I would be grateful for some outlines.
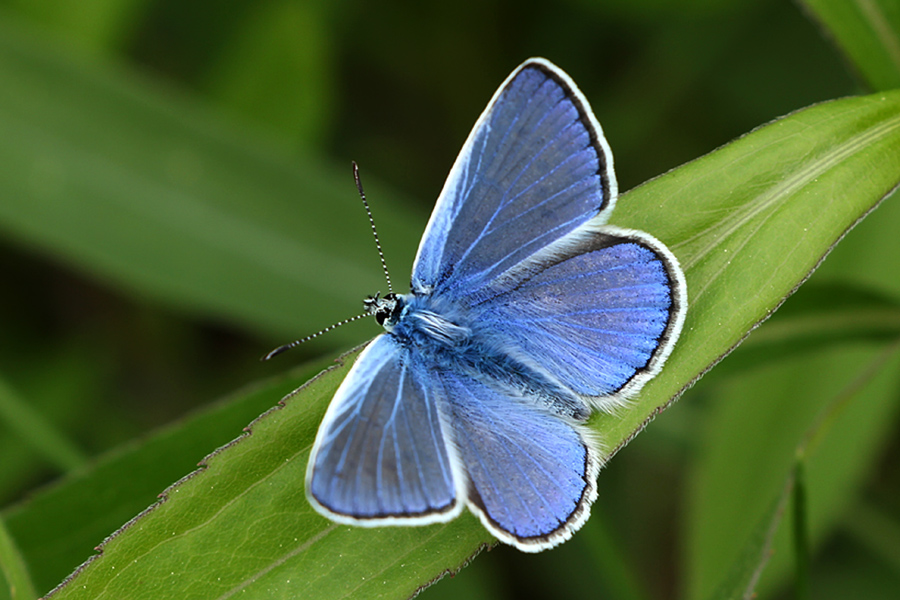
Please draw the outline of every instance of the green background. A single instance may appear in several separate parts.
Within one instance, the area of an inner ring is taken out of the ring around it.
[[[778,306],[850,227],[900,182],[900,58],[900,10],[896,2],[575,0],[551,3],[478,1],[448,3],[335,1],[1,0],[0,7],[0,515],[0,599],[43,595],[94,553],[93,549],[203,461],[205,471],[168,490],[165,502],[120,532],[59,597],[406,597],[444,572],[458,570],[490,537],[468,513],[449,526],[365,531],[330,525],[309,511],[301,486],[306,450],[342,370],[331,371],[254,426],[244,440],[204,460],[292,389],[379,330],[368,320],[345,326],[266,364],[257,361],[267,350],[360,312],[363,296],[387,289],[353,182],[349,162],[358,162],[396,287],[404,291],[418,239],[459,147],[497,85],[525,58],[543,55],[567,71],[589,99],[612,147],[622,193],[613,223],[644,229],[668,243],[687,271],[691,306],[683,339],[663,373],[626,414],[592,423],[618,449]],[[731,598],[756,585],[761,598],[787,598],[806,589],[816,598],[896,598],[900,593],[900,484],[897,425],[900,316],[900,207],[892,197],[845,238],[796,296],[603,468],[594,514],[581,533],[558,549],[531,557],[499,545],[424,592],[423,598]],[[789,537],[798,488],[811,551],[808,574]],[[767,126],[700,160],[694,160],[781,116],[849,95]]]

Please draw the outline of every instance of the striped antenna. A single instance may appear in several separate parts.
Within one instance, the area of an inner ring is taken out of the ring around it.
[[[392,293],[392,288],[391,281],[380,241],[377,232],[373,216],[365,196],[359,175],[358,166],[354,160],[352,163],[354,178],[358,190],[369,219],[378,252],[386,279],[389,293]]]
[[[353,160],[352,164],[354,179],[360,196],[369,219],[379,256],[387,283],[389,293],[392,293],[392,288],[391,281],[380,241],[377,232],[373,216],[365,196],[361,182],[357,163]],[[265,355],[259,360],[266,361],[284,352],[333,330],[340,326],[344,325],[370,315],[374,314],[367,305],[367,311],[363,313],[336,323],[313,334],[276,348]],[[373,298],[378,300],[378,293]]]
[[[338,327],[370,315],[370,313],[366,312],[344,320],[327,327],[315,333],[300,339],[276,348],[259,359],[262,361],[266,361],[276,356],[301,344],[313,339]]]

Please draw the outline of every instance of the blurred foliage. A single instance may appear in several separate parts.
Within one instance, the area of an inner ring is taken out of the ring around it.
[[[296,0],[0,0],[0,363],[0,497],[10,524],[3,546],[50,547],[33,576],[42,593],[89,556],[91,549],[145,506],[315,369],[305,369],[220,405],[212,401],[297,363],[352,347],[378,332],[372,323],[351,324],[268,365],[256,361],[267,349],[356,313],[361,299],[385,285],[348,167],[358,161],[395,279],[402,285],[425,222],[457,151],[486,101],[510,70],[530,55],[547,56],[567,71],[590,100],[613,149],[623,192],[714,149],[774,118],[828,99],[892,88],[899,82],[897,3],[872,0],[861,13],[843,14],[840,2],[809,0],[801,7],[779,0],[570,0],[554,3],[461,0],[451,3]],[[809,282],[741,347],[616,457],[601,473],[601,496],[583,533],[557,550],[527,557],[503,546],[482,554],[459,574],[428,589],[422,597],[527,598],[595,596],[621,598],[710,598],[741,550],[758,557],[770,542],[777,551],[760,587],[761,598],[790,597],[792,565],[785,523],[772,540],[765,536],[789,477],[792,452],[826,405],[840,403],[848,418],[809,465],[810,501],[813,597],[896,598],[900,593],[900,495],[897,360],[884,354],[900,329],[900,205],[891,197],[844,240]],[[41,530],[39,516],[52,508],[84,513],[85,529]],[[17,596],[5,583],[23,578],[19,561],[0,558],[0,599]],[[115,490],[109,483],[137,470],[145,477],[141,489]],[[69,506],[49,484],[61,479],[83,504]],[[756,571],[735,571],[741,582]]]

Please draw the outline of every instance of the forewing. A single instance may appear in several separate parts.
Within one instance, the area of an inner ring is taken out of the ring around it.
[[[454,474],[454,460],[446,443],[443,419],[439,413],[432,386],[426,385],[427,369],[412,355],[387,334],[377,338],[364,350],[336,393],[319,429],[307,469],[307,493],[314,507],[332,520],[360,525],[419,524],[449,520],[458,514],[461,506],[457,491],[459,477]]]
[[[635,392],[660,369],[680,333],[686,308],[686,290],[683,274],[674,256],[661,243],[645,233],[606,226],[584,228],[572,236],[544,250],[496,280],[472,309],[473,319],[483,336],[501,340],[541,366],[546,372],[577,393],[590,398],[596,407],[608,409]]]
[[[553,546],[569,538],[588,518],[590,505],[596,497],[596,479],[599,468],[597,455],[582,426],[569,422],[523,398],[508,394],[470,377],[453,372],[442,372],[437,376],[442,380],[453,425],[454,439],[469,481],[468,504],[492,533],[501,540],[527,552],[536,552]]]
[[[611,153],[588,103],[567,75],[544,59],[531,59],[519,67],[501,86],[477,122],[448,177],[421,242],[413,271],[413,291],[447,294],[452,297],[471,292],[541,248],[558,239],[602,212],[601,219],[612,210],[616,193]]]

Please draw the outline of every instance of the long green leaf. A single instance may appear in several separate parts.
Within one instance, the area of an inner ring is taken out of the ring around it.
[[[709,600],[748,600],[756,597],[756,585],[771,555],[771,549],[776,532],[784,516],[787,504],[794,484],[793,477],[789,477],[783,488],[755,526],[743,547],[740,554],[713,593],[709,596]]]
[[[808,502],[805,479],[805,466],[802,460],[798,460],[794,470],[795,482],[792,497],[792,509],[793,531],[792,539],[794,552],[795,574],[795,595],[798,600],[810,600],[810,547],[808,525]]]
[[[888,90],[900,87],[900,5],[892,0],[803,0],[809,11],[823,26],[846,54],[865,81],[874,90]]]
[[[686,271],[691,305],[684,333],[666,368],[621,415],[596,417],[593,424],[601,433],[611,456],[638,432],[678,394],[732,348],[802,282],[846,231],[884,198],[900,182],[900,94],[884,94],[827,103],[800,112],[762,128],[709,155],[642,186],[622,198],[613,222],[653,232],[674,249]],[[203,471],[167,489],[165,500],[130,523],[102,545],[102,552],[54,594],[54,598],[152,598],[162,594],[201,598],[275,596],[336,598],[405,597],[446,571],[457,568],[491,538],[469,514],[449,524],[417,528],[361,529],[336,525],[316,515],[304,500],[302,484],[306,461],[316,427],[347,365],[320,376],[252,425],[252,434],[210,456]]]
[[[8,597],[12,600],[34,600],[37,596],[25,562],[8,531],[2,519],[0,519],[0,588],[5,585],[6,589],[0,590],[0,598]]]
[[[821,271],[817,271],[814,280],[803,286],[791,300],[741,345],[740,350],[715,370],[714,377],[721,378],[758,366],[797,356],[829,346],[842,345],[855,341],[890,341],[900,337],[900,301],[858,286],[845,283],[822,284]],[[866,223],[884,216],[883,211],[879,210],[875,219],[867,219]],[[843,243],[834,254],[841,254],[846,247]]]
[[[107,455],[86,469],[82,469],[22,504],[9,510],[6,516],[8,526],[30,566],[36,587],[48,591],[77,567],[106,536],[157,500],[159,493],[173,482],[196,469],[197,463],[212,449],[226,444],[235,438],[246,424],[273,405],[273,399],[280,398],[321,370],[328,363],[324,361],[297,369],[284,376],[236,391],[232,396],[160,431],[137,444],[129,444]]]
[[[329,23],[330,11],[336,5],[329,3],[299,3],[288,0],[281,0],[255,6],[244,22],[239,34],[227,48],[214,71],[209,88],[215,97],[226,107],[242,114],[250,121],[263,122],[287,136],[301,140],[310,146],[326,131],[335,106],[334,89],[333,33]]]
[[[73,470],[83,465],[86,459],[82,451],[72,442],[54,427],[37,411],[15,392],[5,380],[0,377],[0,423],[16,433],[21,440],[64,472]]]
[[[709,456],[724,466],[720,474],[727,478],[712,492],[720,497],[692,504],[691,533],[704,529],[708,539],[694,545],[714,566],[706,574],[722,580],[708,598],[712,600],[751,599],[759,596],[758,584],[772,556],[777,555],[775,563],[776,575],[783,575],[789,554],[784,546],[788,528],[781,527],[783,519],[793,523],[792,541],[797,583],[796,598],[807,598],[810,590],[808,532],[810,504],[805,473],[808,462],[812,459],[815,471],[815,501],[821,532],[823,512],[834,512],[835,499],[844,504],[848,494],[834,494],[834,488],[848,488],[847,479],[858,478],[858,470],[845,468],[847,463],[858,464],[860,455],[871,449],[871,437],[878,437],[878,421],[895,407],[892,396],[883,394],[885,382],[890,392],[894,392],[900,344],[895,342],[858,367],[853,360],[838,369],[839,376],[817,375],[826,384],[809,396],[801,410],[781,410],[789,415],[764,426],[758,426],[786,396],[775,386],[753,387],[751,378],[744,377],[733,383],[743,391],[763,396],[767,410],[754,410],[754,401],[723,411],[733,416],[727,421],[715,420],[710,424],[720,443]],[[816,456],[824,439],[830,444],[826,453],[834,455],[834,448],[853,457],[835,468],[834,461]],[[774,370],[788,371],[786,381],[804,382],[808,379],[797,378],[794,362],[776,366]],[[855,374],[847,384],[836,392],[831,389],[849,373]],[[722,567],[732,556],[736,556],[724,579]],[[774,491],[779,499],[768,504],[764,497]],[[777,476],[786,462],[789,466],[781,482]],[[790,517],[785,519],[789,499],[793,505]],[[747,443],[747,438],[763,442],[754,447]],[[817,410],[804,430],[805,417]],[[718,518],[723,512],[728,513],[729,523]],[[776,534],[780,534],[781,547],[775,549]],[[868,427],[859,428],[859,413]],[[753,466],[761,464],[767,467],[754,473]],[[718,538],[720,543],[710,543],[710,534]],[[846,351],[837,355],[845,363]],[[709,472],[701,471],[701,477],[709,477]]]
[[[704,446],[710,450],[702,455],[694,471],[688,502],[686,569],[689,598],[706,598],[720,579],[720,574],[740,555],[754,525],[767,512],[771,497],[781,489],[785,477],[794,467],[799,447],[805,447],[812,431],[816,442],[807,452],[806,489],[810,504],[807,512],[813,541],[821,539],[848,506],[865,475],[865,467],[880,448],[897,408],[898,356],[894,346],[889,357],[880,343],[854,343],[771,364],[726,382],[717,390],[718,401],[708,419]],[[775,550],[758,591],[760,595],[783,581],[794,568],[789,526],[779,529],[774,545]]]

